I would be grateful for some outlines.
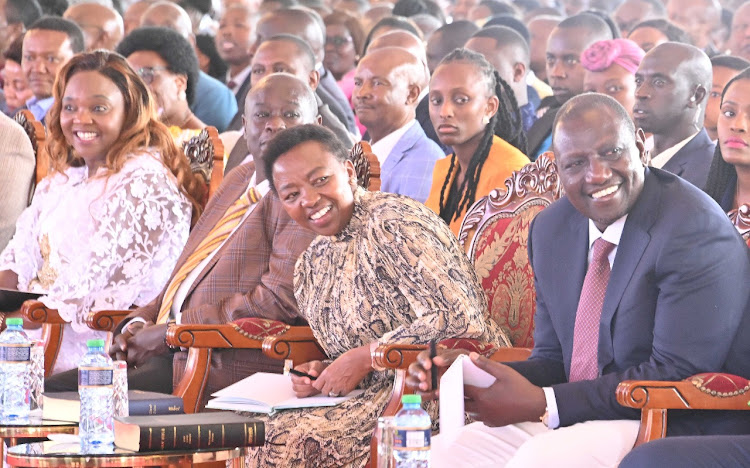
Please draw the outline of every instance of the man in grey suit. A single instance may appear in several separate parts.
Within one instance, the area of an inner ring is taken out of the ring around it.
[[[0,201],[0,252],[4,249],[15,231],[15,221],[28,204],[35,174],[35,156],[29,138],[21,127],[16,122],[0,112]]]
[[[702,189],[705,185],[715,148],[704,128],[705,111],[712,80],[712,67],[708,56],[701,50],[690,45],[669,42],[659,45],[647,53],[636,72],[636,102],[633,109],[633,119],[645,132],[653,134],[654,146],[650,165],[676,174]]]
[[[719,371],[750,376],[750,317],[748,288],[736,287],[750,282],[750,260],[747,247],[721,208],[699,189],[667,171],[643,167],[643,132],[636,132],[626,110],[610,96],[586,94],[570,99],[561,109],[553,127],[553,146],[565,196],[537,215],[530,229],[528,248],[535,279],[536,301],[534,348],[528,361],[502,364],[474,355],[471,360],[498,380],[488,388],[465,387],[467,412],[480,422],[464,427],[454,445],[441,445],[439,436],[433,446],[433,466],[455,466],[457,460],[471,459],[475,466],[615,466],[632,447],[638,432],[640,412],[618,405],[614,390],[622,380],[680,380],[700,372]],[[750,421],[747,416],[718,412],[669,415],[669,435],[708,433],[750,433]],[[424,353],[410,369],[410,383],[428,392],[427,370],[433,367],[428,355]],[[433,364],[443,366],[448,359],[437,357]]]

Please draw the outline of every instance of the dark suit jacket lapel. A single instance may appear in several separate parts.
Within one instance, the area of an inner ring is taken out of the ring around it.
[[[556,302],[547,306],[560,311],[558,328],[566,331],[558,336],[563,350],[572,350],[574,324],[579,300],[587,268],[588,242],[588,219],[571,206],[570,209],[571,213],[567,218],[565,226],[566,232],[558,237],[556,247],[550,250],[557,259],[555,263],[557,271],[555,275],[559,281],[557,295],[548,299]]]
[[[251,87],[251,79],[252,73],[250,73],[245,79],[241,85],[236,96],[237,101],[238,105],[238,110],[226,130],[240,130],[242,126],[242,116],[244,112],[244,107],[246,98],[249,91]]]
[[[704,128],[697,134],[678,151],[673,156],[664,166],[663,169],[681,177],[687,168],[686,166],[692,162],[694,153],[704,151],[704,149],[712,144],[712,143]]]
[[[613,360],[613,353],[611,337],[611,324],[616,310],[643,254],[651,239],[649,232],[657,218],[658,214],[653,207],[660,206],[661,191],[658,180],[646,167],[644,188],[638,200],[631,210],[626,221],[618,247],[605,296],[600,323],[599,354],[599,360],[600,368]]]

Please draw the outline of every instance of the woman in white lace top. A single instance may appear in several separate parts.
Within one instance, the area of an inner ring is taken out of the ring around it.
[[[59,73],[54,92],[55,103],[50,112],[49,149],[52,171],[39,185],[30,206],[18,220],[14,237],[0,256],[0,286],[43,293],[42,302],[55,309],[69,322],[64,333],[63,346],[54,367],[54,373],[75,367],[86,348],[86,340],[98,335],[85,326],[85,319],[91,311],[145,305],[157,296],[167,281],[188,236],[192,218],[196,220],[200,209],[194,200],[199,187],[183,154],[175,145],[167,128],[158,121],[154,105],[145,85],[120,55],[99,51],[75,56]]]

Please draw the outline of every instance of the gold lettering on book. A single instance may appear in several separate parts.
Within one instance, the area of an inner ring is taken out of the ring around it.
[[[210,447],[214,445],[215,443],[215,432],[209,429],[208,431],[206,447]]]
[[[155,415],[156,413],[156,405],[150,404],[148,406],[148,414],[151,415]]]
[[[171,412],[178,412],[180,411],[180,407],[176,405],[174,406],[169,406],[168,409]]]
[[[159,445],[161,449],[165,449],[166,433],[166,428],[161,428],[160,433],[160,445]]]

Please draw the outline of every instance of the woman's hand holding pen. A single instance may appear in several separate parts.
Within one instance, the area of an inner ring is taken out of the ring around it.
[[[290,375],[294,392],[298,398],[302,398],[312,396],[321,392],[312,385],[313,380],[308,377],[291,374]],[[328,365],[320,361],[317,360],[304,363],[294,368],[296,370],[314,377],[318,377],[325,370]]]
[[[333,397],[338,396],[343,396],[354,390],[365,377],[372,371],[370,353],[370,347],[369,344],[348,351],[336,358],[320,375],[312,384],[317,389],[324,395]]]

